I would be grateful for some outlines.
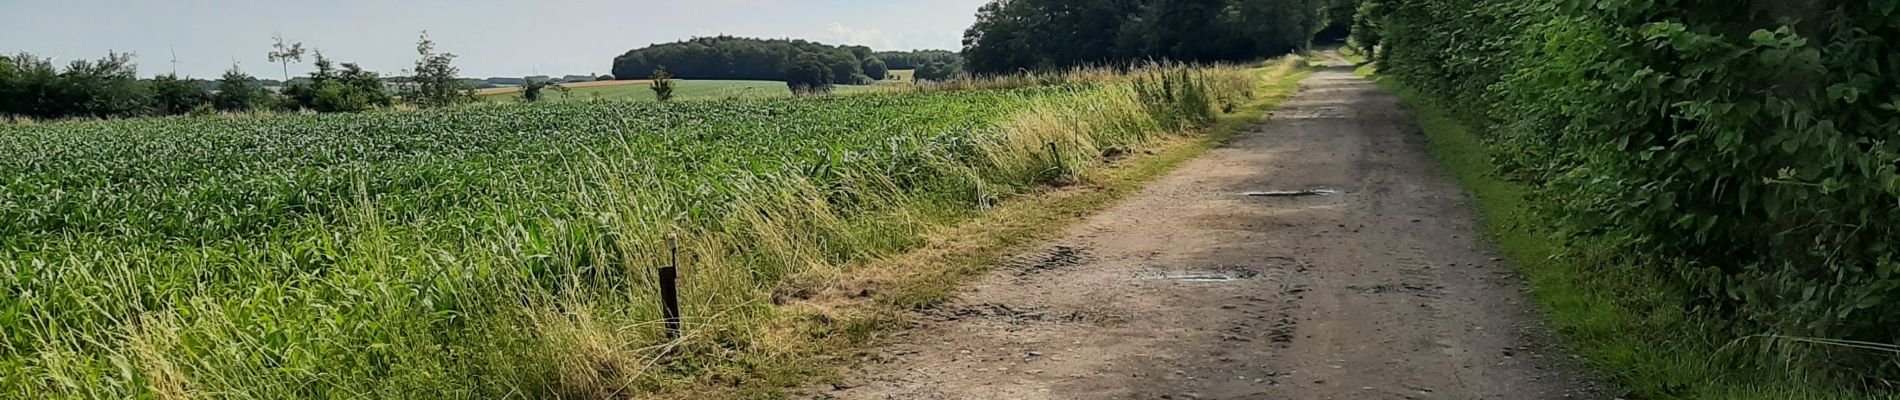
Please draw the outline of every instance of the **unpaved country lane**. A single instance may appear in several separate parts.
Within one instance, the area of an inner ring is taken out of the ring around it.
[[[925,313],[922,324],[903,333],[845,387],[814,393],[819,397],[855,399],[1085,399],[1114,398],[1237,399],[1604,399],[1601,389],[1543,335],[1517,276],[1480,239],[1468,196],[1427,157],[1425,140],[1396,98],[1357,76],[1334,54],[1323,71],[1302,83],[1302,91],[1253,129],[1158,180],[1139,194],[1073,227],[1062,238],[999,266],[956,300]],[[1304,196],[1247,196],[1248,192],[1332,190]]]

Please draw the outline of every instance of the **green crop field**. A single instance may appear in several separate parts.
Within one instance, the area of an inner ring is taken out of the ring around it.
[[[785,83],[776,81],[701,80],[677,80],[674,97],[681,100],[702,99],[747,99],[787,97],[791,94]],[[564,94],[552,89],[544,90],[544,96],[548,100],[626,99],[631,100],[654,100],[655,96],[648,83],[577,88]],[[886,85],[836,85],[833,93],[844,94],[878,90]],[[519,92],[481,96],[482,100],[492,102],[519,102]]]
[[[1109,149],[1133,149],[1210,119],[1204,116],[1251,95],[1253,71],[1223,69],[1124,76],[1077,74],[1069,83],[1024,88],[810,98],[659,102],[612,101],[497,105],[405,112],[247,117],[158,118],[0,126],[0,361],[0,398],[421,398],[596,397],[662,388],[671,379],[738,379],[768,334],[751,322],[772,317],[775,281],[914,246],[927,224],[977,212],[977,205],[1041,182],[1086,174]],[[657,324],[653,268],[669,261],[675,242],[683,265],[681,292],[688,325],[686,338],[669,342]],[[1142,79],[1170,80],[1168,93],[1143,91]]]

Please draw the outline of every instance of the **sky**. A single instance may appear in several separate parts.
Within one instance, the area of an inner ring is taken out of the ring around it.
[[[989,0],[683,0],[661,1],[552,0],[534,1],[488,0],[411,0],[403,1],[325,0],[282,1],[278,0],[0,0],[0,53],[25,52],[54,57],[60,66],[73,59],[98,59],[109,51],[133,52],[142,77],[172,72],[175,51],[177,74],[213,80],[236,62],[244,71],[262,78],[283,79],[281,66],[266,60],[275,34],[317,49],[337,62],[354,62],[387,76],[414,66],[416,36],[426,29],[440,50],[458,54],[455,64],[466,77],[504,77],[608,74],[614,57],[631,49],[695,37],[722,35],[803,39],[833,44],[865,45],[878,50],[959,49],[962,31],[974,22],[975,10]],[[289,66],[292,77],[310,70],[307,56],[305,64]]]

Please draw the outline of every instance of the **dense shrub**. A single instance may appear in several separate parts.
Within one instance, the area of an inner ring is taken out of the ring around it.
[[[353,63],[342,63],[339,69],[319,52],[315,62],[316,70],[311,72],[308,80],[296,83],[285,89],[286,107],[312,110],[320,112],[354,112],[392,105],[394,100],[376,73],[367,71]]]
[[[1556,212],[1570,232],[1618,240],[1638,262],[1700,300],[1688,307],[1732,322],[1737,336],[1760,334],[1890,343],[1900,340],[1900,220],[1900,140],[1900,51],[1900,1],[1641,1],[1530,2],[1495,0],[1372,0],[1362,7],[1360,26],[1381,45],[1381,71],[1433,95],[1459,103],[1496,126],[1488,139],[1509,153],[1498,160],[1507,173],[1535,182],[1541,193],[1563,205]],[[1830,346],[1809,347],[1785,359],[1870,376],[1898,377],[1893,353]]]
[[[881,60],[874,57],[864,59],[861,63],[863,72],[870,79],[875,81],[888,79],[888,69],[886,64]]]
[[[963,68],[961,64],[942,61],[935,61],[919,67],[913,71],[913,80],[922,81],[935,81],[939,82],[953,80],[963,74]]]
[[[211,101],[211,94],[200,86],[196,80],[186,79],[181,79],[174,75],[158,75],[148,83],[152,98],[152,106],[155,112],[171,115],[186,114]]]
[[[269,93],[257,86],[256,79],[244,73],[234,65],[218,81],[217,92],[213,95],[212,104],[217,110],[239,112],[257,110],[269,97]]]

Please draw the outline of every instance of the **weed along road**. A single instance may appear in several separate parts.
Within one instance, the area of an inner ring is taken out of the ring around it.
[[[876,360],[869,361],[843,385],[815,394],[827,398],[862,399],[1519,399],[1608,398],[1603,387],[1545,333],[1516,273],[1495,256],[1481,236],[1468,196],[1428,157],[1425,141],[1396,97],[1351,72],[1352,66],[1328,53],[1322,71],[1301,83],[1301,92],[1240,136],[1158,180],[1138,194],[1071,227],[1061,238],[1006,260],[953,301],[923,312],[920,325],[897,335]]]

